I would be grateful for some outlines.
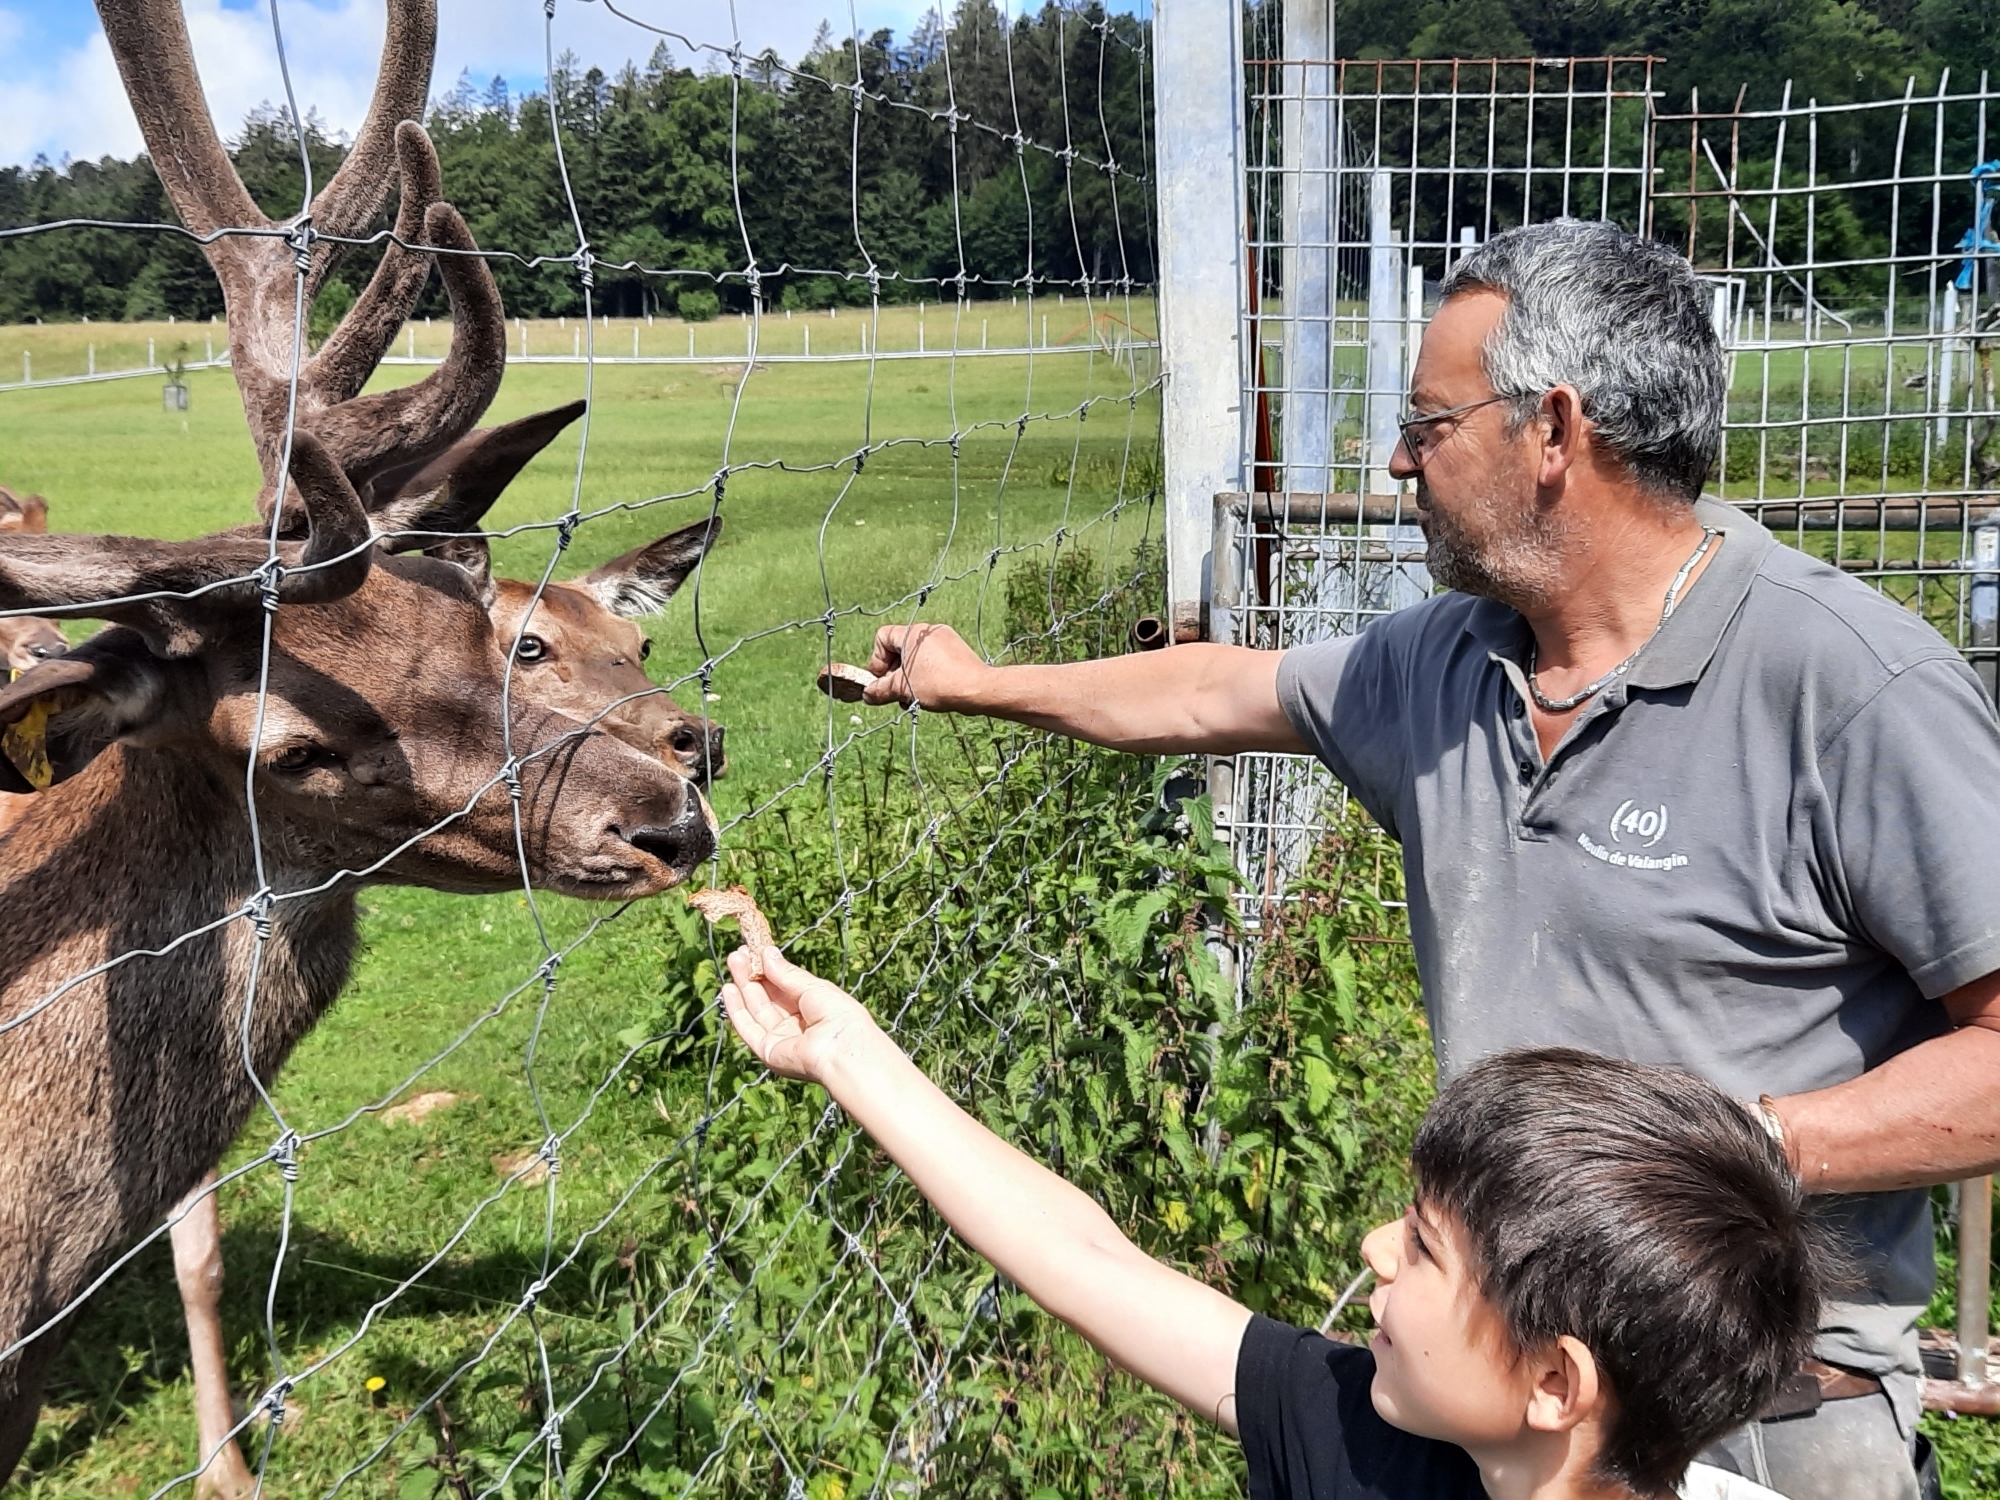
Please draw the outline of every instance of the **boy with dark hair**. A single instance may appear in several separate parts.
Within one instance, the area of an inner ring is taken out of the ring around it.
[[[1811,1346],[1819,1310],[1819,1254],[1792,1177],[1769,1135],[1724,1095],[1692,1076],[1562,1049],[1509,1053],[1475,1066],[1443,1089],[1415,1142],[1416,1201],[1400,1220],[1371,1232],[1362,1250],[1378,1281],[1368,1301],[1379,1331],[1364,1351],[1268,1319],[1138,1251],[1089,1198],[987,1131],[933,1086],[852,996],[765,948],[758,980],[743,949],[733,954],[722,1000],[743,1041],[775,1072],[820,1084],[890,1155],[967,1243],[1115,1362],[1243,1440],[1253,1500],[1654,1500],[1671,1494],[1702,1447],[1763,1409]]]

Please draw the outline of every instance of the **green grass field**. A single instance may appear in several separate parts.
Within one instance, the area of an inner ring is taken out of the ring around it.
[[[884,716],[830,705],[812,689],[832,606],[835,654],[863,660],[876,622],[924,613],[1001,644],[1004,579],[1066,526],[1101,563],[1122,562],[1158,516],[1140,499],[1157,481],[1157,394],[1102,354],[1057,353],[1026,359],[904,362],[865,364],[759,366],[738,395],[742,364],[598,369],[581,494],[585,510],[683,495],[584,524],[556,573],[565,577],[707,513],[723,463],[761,465],[727,477],[726,530],[701,580],[700,633],[718,662],[709,709],[728,729],[731,770],[713,799],[726,820],[803,777],[826,747]],[[542,1139],[522,1067],[538,994],[519,998],[415,1086],[457,1099],[419,1124],[385,1124],[372,1116],[307,1151],[276,1313],[282,1355],[294,1368],[353,1335],[368,1304],[419,1265],[469,1216],[472,1231],[348,1354],[293,1396],[295,1416],[276,1441],[267,1495],[321,1493],[438,1378],[479,1344],[532,1276],[543,1241],[543,1191],[514,1191],[475,1215],[503,1180],[496,1164]],[[196,372],[187,414],[162,413],[154,379],[0,394],[0,483],[48,496],[54,528],[183,537],[250,520],[258,475],[228,373]],[[284,1071],[277,1098],[293,1127],[309,1132],[379,1098],[535,972],[543,956],[520,896],[472,899],[382,888],[368,895],[364,954],[349,993]],[[191,1464],[194,1434],[178,1305],[163,1243],[118,1276],[79,1317],[17,1489],[34,1496],[144,1494]],[[617,1037],[657,1013],[665,970],[689,941],[664,898],[608,926],[567,961],[539,1037],[535,1078],[558,1123],[580,1115],[626,1048]],[[594,1220],[699,1113],[699,1070],[690,1100],[614,1085],[569,1147],[560,1181],[557,1242]],[[241,1390],[271,1378],[262,1311],[280,1220],[279,1180],[266,1170],[224,1190],[229,1325]],[[488,524],[511,526],[560,515],[577,480],[575,428],[517,479]],[[584,387],[578,366],[514,367],[489,417],[498,421],[575,398]],[[655,679],[672,682],[702,661],[691,589],[650,625]],[[543,1315],[553,1341],[606,1328],[603,1298],[579,1283]],[[496,544],[497,571],[532,578],[548,561],[555,533],[543,528]],[[392,1495],[434,1473],[393,1458],[362,1473],[343,1494]],[[608,1244],[687,1233],[650,1198]],[[599,912],[556,900],[544,908],[560,945]],[[232,1162],[255,1155],[275,1133],[258,1119]],[[810,819],[823,796],[815,779],[791,796]],[[852,454],[887,439],[921,439],[874,451],[857,478]],[[80,337],[81,326],[9,334]],[[503,1353],[518,1384],[518,1343]],[[948,436],[966,432],[955,464]]]

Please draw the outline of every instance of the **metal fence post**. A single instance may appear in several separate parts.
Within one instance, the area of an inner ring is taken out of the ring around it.
[[[2000,521],[1988,520],[1972,528],[1972,554],[1970,559],[1968,651],[1987,695],[2000,702],[2000,646]]]
[[[1201,640],[1215,493],[1242,487],[1241,315],[1244,298],[1242,176],[1239,142],[1243,128],[1241,43],[1238,0],[1161,0],[1154,15],[1161,345],[1164,380],[1161,417],[1166,507],[1167,577],[1171,639],[1177,643]]]
[[[1959,1183],[1957,1289],[1957,1381],[1974,1388],[1986,1384],[1989,1329],[1992,1177],[1982,1176]]]

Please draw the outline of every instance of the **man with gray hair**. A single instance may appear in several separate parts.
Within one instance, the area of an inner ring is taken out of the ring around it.
[[[1933,1290],[1929,1185],[1986,1173],[2000,1158],[2000,720],[1959,655],[1920,618],[1699,493],[1718,445],[1728,377],[1703,288],[1677,254],[1607,225],[1566,220],[1506,231],[1456,264],[1424,339],[1392,472],[1413,483],[1433,576],[1449,590],[1348,637],[1276,654],[1212,644],[1070,665],[990,667],[944,626],[889,627],[877,634],[870,699],[999,716],[1139,753],[1313,752],[1404,847],[1411,925],[1441,1075],[1511,1047],[1569,1045],[1706,1075],[1758,1113],[1853,1252],[1857,1283],[1831,1305],[1817,1350],[1779,1405],[1707,1457],[1799,1500],[1909,1500],[1919,1494],[1917,1318]]]

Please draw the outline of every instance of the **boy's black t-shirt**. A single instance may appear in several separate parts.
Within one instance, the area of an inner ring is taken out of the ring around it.
[[[1401,1431],[1380,1418],[1369,1395],[1376,1364],[1370,1352],[1253,1314],[1239,1349],[1235,1388],[1237,1422],[1248,1466],[1250,1500],[1487,1500],[1475,1463],[1458,1446]]]

